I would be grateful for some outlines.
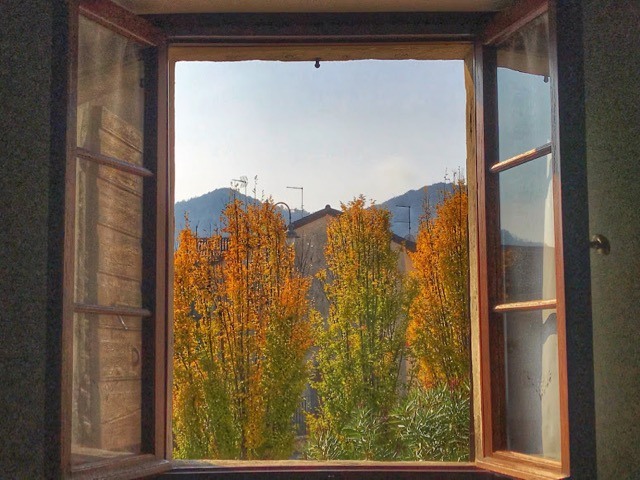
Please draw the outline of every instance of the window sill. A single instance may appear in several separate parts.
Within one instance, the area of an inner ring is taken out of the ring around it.
[[[171,469],[172,465],[170,461],[156,458],[154,455],[138,455],[116,460],[106,460],[98,464],[89,464],[74,468],[71,474],[68,478],[71,480],[130,480],[159,475]]]
[[[495,452],[495,456],[478,459],[476,463],[479,467],[488,469],[523,480],[537,480],[542,479],[557,480],[566,479],[569,475],[562,472],[558,462],[554,462],[543,459],[538,460],[534,457],[530,457],[523,455],[510,452]]]
[[[270,479],[348,480],[365,478],[370,479],[406,479],[479,480],[505,478],[483,470],[473,463],[415,462],[340,461],[330,461],[322,462],[298,460],[270,461],[226,461],[204,460],[173,460],[172,469],[159,477],[159,479],[192,478],[215,480],[272,478]]]

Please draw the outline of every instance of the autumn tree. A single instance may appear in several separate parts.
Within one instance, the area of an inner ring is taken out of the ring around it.
[[[407,304],[402,275],[398,268],[398,252],[391,248],[390,214],[386,210],[368,207],[362,196],[342,206],[342,214],[329,222],[327,229],[327,242],[325,250],[327,269],[321,273],[329,303],[329,316],[317,331],[317,368],[319,380],[314,383],[320,397],[320,410],[314,418],[310,418],[311,442],[318,442],[328,435],[340,441],[347,436],[368,433],[355,431],[360,424],[367,431],[366,425],[357,421],[364,411],[366,416],[384,420],[396,403],[400,388],[403,359],[405,352],[405,336],[407,317]],[[388,431],[383,423],[370,445],[353,454],[376,459],[381,456],[377,446],[383,444]],[[316,456],[332,456],[324,452]],[[350,456],[348,452],[336,456]]]
[[[411,274],[418,289],[410,310],[410,319],[407,338],[418,365],[419,377],[427,387],[440,383],[456,384],[468,379],[470,364],[469,342],[470,328],[468,305],[468,275],[469,269],[467,212],[468,206],[466,185],[460,179],[454,183],[453,190],[444,193],[443,201],[437,205],[434,216],[427,205],[419,226],[416,243],[416,252],[411,255],[414,267]]]
[[[203,458],[210,449],[210,444],[212,425],[209,424],[205,409],[207,405],[206,398],[206,383],[211,376],[200,370],[203,357],[201,342],[207,335],[198,320],[196,307],[201,310],[206,301],[203,297],[208,293],[204,284],[209,275],[208,264],[198,248],[196,238],[191,230],[188,222],[179,235],[179,246],[174,255],[174,363],[173,416],[174,442],[176,450],[176,456],[190,458]]]
[[[308,379],[307,352],[311,345],[311,310],[306,296],[311,280],[301,276],[294,267],[294,250],[285,241],[285,226],[272,201],[246,205],[236,200],[229,203],[224,211],[222,232],[202,241],[195,238],[187,226],[181,234],[175,260],[174,431],[176,456],[188,458],[287,458],[293,450],[294,433],[292,419]]]

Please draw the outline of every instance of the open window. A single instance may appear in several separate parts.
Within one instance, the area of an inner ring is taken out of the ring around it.
[[[79,35],[73,46],[72,78],[66,204],[62,457],[62,472],[71,476],[97,477],[106,473],[134,478],[169,468],[170,447],[169,422],[170,351],[168,345],[171,305],[171,172],[166,152],[169,141],[167,48],[163,31],[105,0],[84,1],[72,20]],[[415,35],[416,24],[411,25],[405,38],[397,32],[397,24],[368,42],[395,42],[423,40],[409,48],[425,52],[444,36],[450,41],[437,54],[454,51],[460,43],[475,40],[475,55],[467,61],[475,67],[475,112],[470,108],[469,195],[472,334],[476,465],[398,468],[392,475],[433,478],[484,478],[492,471],[523,478],[564,478],[569,476],[567,377],[559,170],[557,137],[554,11],[546,2],[518,2],[510,14],[498,15],[482,41],[476,38],[478,23],[464,35],[459,32],[468,26],[468,17],[446,17],[452,32],[442,32],[444,17],[433,20],[433,37]],[[225,34],[206,34],[207,19],[191,22],[183,19],[156,22],[184,43],[214,44],[230,56],[247,55],[245,46],[221,46]],[[293,55],[313,56],[314,45],[327,42],[310,24],[305,46],[298,46]],[[251,42],[252,34],[263,30],[240,25],[227,29],[234,42]],[[274,37],[281,43],[268,54],[285,55],[292,36]],[[273,41],[276,28],[290,29],[300,37],[300,26],[265,27],[267,40]],[[361,42],[351,53],[369,48]],[[372,17],[361,17],[357,22],[373,22]],[[338,47],[326,49],[339,56]]]

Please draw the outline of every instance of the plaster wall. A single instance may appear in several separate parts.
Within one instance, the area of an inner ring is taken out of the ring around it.
[[[48,262],[50,213],[49,208],[51,132],[50,128],[53,22],[56,1],[46,0],[1,0],[0,5],[0,162],[2,169],[0,180],[0,411],[0,462],[3,478],[42,478],[53,474],[46,467],[46,389],[47,331],[49,288],[47,276]]]
[[[313,307],[318,310],[323,318],[328,317],[329,304],[321,281],[315,276],[321,271],[327,267],[324,252],[327,240],[327,236],[326,229],[330,216],[324,216],[315,221],[305,225],[296,229],[296,234],[300,237],[295,240],[296,262],[297,266],[303,274],[313,277],[310,289],[310,297],[313,303]]]
[[[590,234],[602,233],[611,241],[611,255],[605,256],[591,252],[593,326],[594,345],[598,478],[619,480],[640,478],[640,363],[640,186],[640,83],[637,76],[640,69],[640,2],[618,0],[590,0],[583,3],[584,24],[587,154]]]

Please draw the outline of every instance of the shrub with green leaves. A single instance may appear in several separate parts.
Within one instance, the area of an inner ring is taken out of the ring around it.
[[[335,427],[329,428],[322,426],[322,417],[310,419],[314,426],[308,439],[306,456],[318,460],[395,460],[402,449],[396,445],[394,428],[388,416],[384,417],[377,415],[370,409],[362,409],[354,412],[349,418],[349,422],[337,431]]]
[[[369,409],[361,409],[352,413],[349,421],[338,431],[323,424],[321,417],[310,417],[309,421],[313,423],[312,433],[308,439],[306,457],[318,460],[348,459],[353,460],[464,461],[469,459],[470,417],[470,384],[466,382],[454,387],[441,385],[430,388],[414,387],[406,396],[402,397],[389,416],[377,415]]]
[[[464,461],[469,459],[470,419],[470,384],[466,382],[454,388],[442,384],[428,389],[421,387],[414,388],[392,414],[391,419],[399,444],[403,446],[402,459],[407,460],[442,461]]]

